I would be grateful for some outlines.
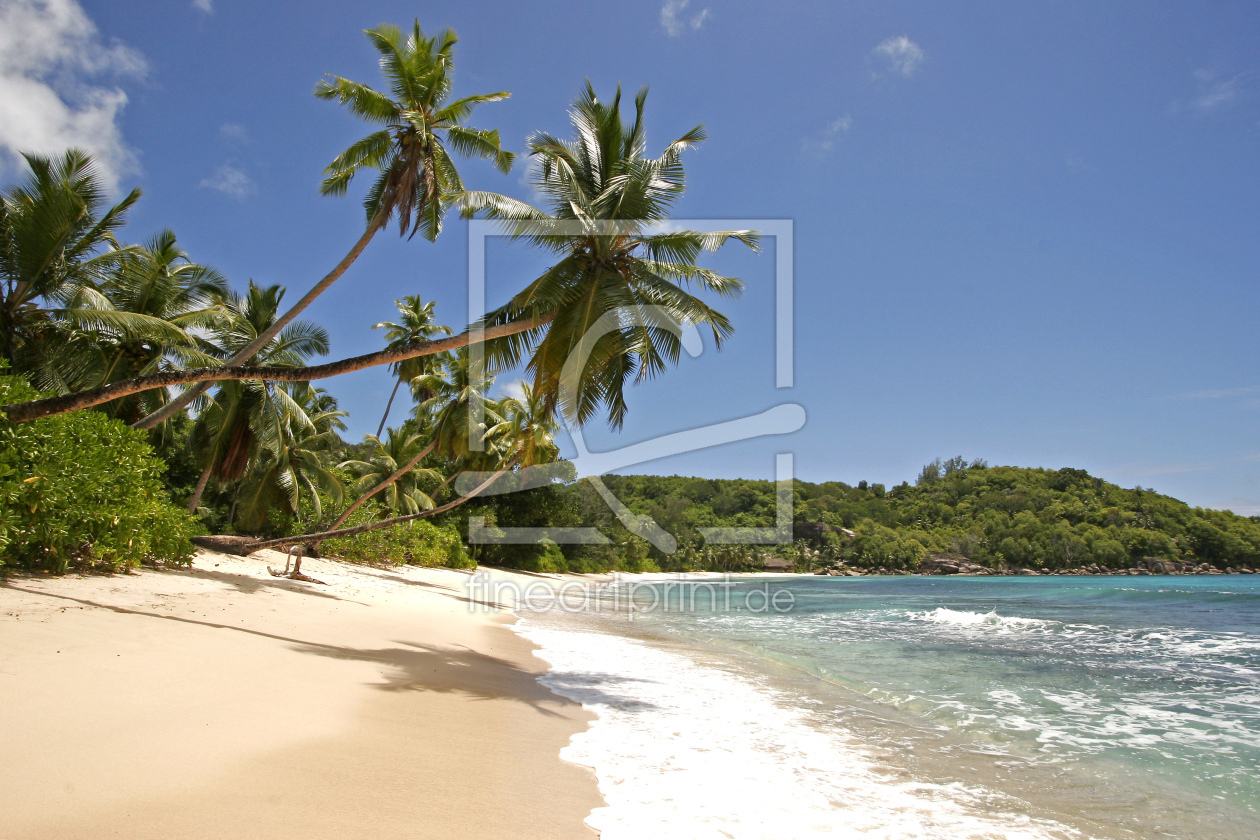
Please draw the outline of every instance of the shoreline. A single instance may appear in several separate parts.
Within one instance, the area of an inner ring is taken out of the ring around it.
[[[302,569],[324,586],[268,576],[266,566],[284,558],[268,554],[250,560],[202,551],[190,569],[113,576],[15,577],[0,583],[0,701],[9,719],[0,766],[0,801],[6,840],[73,837],[182,838],[342,837],[597,838],[584,819],[604,802],[591,769],[561,760],[560,750],[595,717],[538,682],[548,667],[512,628],[511,605],[473,603],[464,593],[465,573],[407,566],[384,569],[307,558]]]
[[[1034,729],[1026,738],[984,728],[990,709],[970,703],[959,715],[975,713],[980,724],[949,718],[946,694],[907,698],[872,690],[884,684],[862,682],[867,675],[810,653],[813,635],[856,624],[803,613],[811,632],[793,637],[758,628],[767,619],[744,611],[753,622],[740,627],[738,618],[700,626],[666,609],[642,625],[629,614],[561,610],[529,615],[513,628],[543,647],[539,654],[553,664],[545,683],[598,713],[600,719],[575,738],[565,757],[596,768],[608,804],[589,819],[608,838],[709,836],[718,827],[736,837],[772,812],[782,820],[769,836],[808,836],[862,824],[872,837],[1005,837],[1035,840],[1121,836],[1139,819],[1141,836],[1164,829],[1185,837],[1240,836],[1249,819],[1243,801],[1219,802],[1208,792],[1162,776],[1178,765],[1134,772],[1152,758],[1076,751],[1066,733],[1062,748],[1036,735],[1047,722],[1031,706],[1013,705],[1012,689],[1038,697],[1039,684],[1003,681],[996,701],[1000,713],[1031,716],[1016,730]],[[964,583],[953,595],[917,588],[937,605],[891,608],[920,638],[970,651],[987,644],[985,657],[1000,657],[1006,645],[1042,638],[1054,649],[1060,636],[1040,630],[1058,622],[1016,615],[998,619],[986,596]],[[858,657],[890,665],[898,661],[871,647],[872,638],[850,640]],[[1128,709],[1142,732],[1173,726],[1157,711],[1147,715]],[[1078,712],[1057,708],[1049,734],[1081,723]],[[994,686],[977,670],[981,700]],[[1019,656],[1002,676],[1017,681]],[[1132,583],[1098,581],[1127,594]],[[1100,702],[1101,728],[1110,726],[1106,703]],[[1071,689],[1089,692],[1101,687],[1072,682]],[[1127,637],[1122,625],[1113,629],[1122,645]],[[958,596],[966,605],[938,608]],[[1145,584],[1153,592],[1165,590],[1154,579]],[[811,575],[786,576],[808,584]],[[1081,625],[1066,625],[1070,639]]]

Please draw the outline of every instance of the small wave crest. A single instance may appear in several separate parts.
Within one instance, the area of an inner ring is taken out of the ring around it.
[[[1060,622],[1040,619],[998,615],[995,609],[987,613],[956,610],[942,607],[927,611],[909,612],[905,615],[912,620],[944,625],[1011,632],[1033,630],[1050,630],[1061,626]]]

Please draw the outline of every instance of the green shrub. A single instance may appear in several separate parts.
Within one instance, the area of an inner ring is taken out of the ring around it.
[[[162,482],[165,464],[155,456],[143,432],[130,429],[123,422],[92,411],[80,411],[20,424],[11,424],[0,414],[0,565],[64,573],[69,567],[118,571],[144,563],[181,565],[189,563],[194,550],[188,539],[196,533],[195,519],[170,501]],[[42,396],[19,377],[0,376],[0,404],[23,402]]]
[[[444,566],[455,568],[473,568],[477,565],[469,557],[457,532],[449,528],[443,528],[425,520],[415,520],[387,528],[342,538],[328,540],[321,544],[321,552],[353,561],[415,565],[424,567]]]
[[[320,546],[321,553],[354,562],[414,565],[428,567],[475,568],[477,564],[468,555],[455,523],[436,523],[432,520],[422,519],[352,536],[323,541]],[[355,496],[354,492],[347,493],[347,501],[338,505],[326,491],[319,491],[324,519],[319,523],[308,498],[302,500],[302,523],[287,520],[284,533],[295,534],[323,529]],[[372,499],[354,512],[340,527],[346,528],[369,524],[392,514]],[[351,477],[342,471],[334,471],[350,487]]]

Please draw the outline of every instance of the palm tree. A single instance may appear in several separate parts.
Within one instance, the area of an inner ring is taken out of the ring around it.
[[[578,137],[569,143],[544,134],[530,140],[535,186],[550,199],[550,213],[498,194],[469,192],[460,197],[465,215],[481,212],[500,222],[508,235],[559,255],[561,260],[509,302],[485,317],[487,331],[511,327],[515,334],[498,333],[486,343],[488,366],[509,370],[530,354],[530,399],[541,401],[540,417],[562,412],[581,423],[591,418],[601,404],[607,406],[610,423],[617,428],[625,417],[624,384],[632,375],[643,381],[679,358],[678,324],[685,322],[709,326],[718,345],[732,332],[728,320],[682,287],[690,283],[728,298],[739,293],[743,284],[693,264],[702,251],[714,251],[733,238],[756,250],[759,238],[755,231],[654,231],[686,186],[680,153],[705,138],[699,126],[673,143],[657,158],[645,158],[643,117],[646,89],[636,96],[634,122],[622,123],[619,92],[609,105],[599,102],[589,84],[572,111]],[[444,377],[418,377],[412,388],[433,385],[438,396],[420,406],[419,412],[443,407],[453,422],[435,423],[434,449],[455,457],[460,468],[483,471],[497,451],[486,447],[488,427],[467,420],[490,407],[479,392],[488,385],[474,375],[466,348],[451,355],[463,363]],[[342,536],[442,512],[478,494],[516,464],[521,454],[499,459],[490,478],[466,495],[429,511],[338,531],[340,520],[329,532],[290,539],[296,542]],[[565,364],[575,357],[580,363],[575,382],[568,381]],[[448,394],[463,390],[481,400],[462,403]],[[410,467],[406,465],[371,492],[378,492]],[[614,329],[591,335],[611,319]]]
[[[296,418],[298,406],[287,389],[274,383],[255,380],[234,380],[223,382],[198,415],[192,439],[203,464],[203,473],[188,504],[189,511],[194,511],[209,480],[213,478],[225,483],[239,482],[264,441],[279,441],[284,437],[280,427],[287,415]],[[214,332],[214,340],[224,357],[250,344],[274,322],[284,291],[281,286],[258,287],[251,281],[246,295],[229,294],[222,302],[231,315]],[[313,355],[328,353],[328,333],[323,327],[299,320],[291,324],[265,345],[254,361],[277,367],[294,367],[302,365]]]
[[[120,202],[104,210],[106,192],[91,157],[79,149],[70,149],[57,159],[33,155],[24,155],[29,171],[24,181],[0,196],[0,351],[14,370],[30,373],[41,370],[53,327],[51,311],[70,306],[87,291],[93,290],[115,268],[128,251],[119,247],[114,233],[125,223],[125,215],[141,194],[135,189]],[[143,334],[146,319],[108,311],[95,314],[88,306],[78,305],[83,323],[96,314],[96,323]],[[43,388],[54,383],[41,381]]]
[[[560,452],[554,438],[559,424],[545,395],[536,394],[528,383],[521,383],[522,394],[520,398],[508,397],[500,402],[498,414],[506,419],[490,430],[489,438],[503,442],[507,458],[514,458],[520,466],[526,467],[549,463],[555,460]]]
[[[441,480],[440,474],[434,470],[414,468],[404,472],[392,481],[387,480],[399,472],[400,465],[411,462],[420,451],[429,449],[422,435],[410,430],[408,423],[401,428],[390,428],[384,441],[374,436],[368,436],[366,442],[373,445],[373,450],[367,460],[352,460],[341,463],[339,467],[348,469],[356,474],[355,491],[361,495],[384,484],[384,497],[381,501],[384,509],[398,515],[414,513],[435,508],[435,501],[420,487],[423,480]],[[348,513],[339,517],[338,525],[345,520]]]
[[[489,158],[500,171],[509,172],[514,155],[502,149],[498,131],[471,128],[464,124],[478,104],[509,98],[507,91],[448,100],[452,89],[455,33],[449,29],[430,39],[424,36],[417,19],[409,37],[396,26],[386,24],[364,32],[378,52],[387,93],[336,75],[316,85],[315,97],[340,102],[354,115],[381,128],[347,148],[328,165],[320,190],[323,195],[344,196],[355,175],[366,169],[379,172],[364,201],[368,227],[343,260],[258,338],[226,362],[229,367],[243,365],[344,273],[372,239],[396,215],[401,235],[420,232],[432,242],[440,232],[448,197],[465,189],[448,148],[465,157]],[[139,428],[152,428],[211,386],[207,382],[193,387],[160,411],[140,421]]]
[[[321,491],[327,493],[338,507],[344,502],[343,482],[327,467],[333,453],[342,443],[338,432],[346,429],[341,419],[348,413],[337,409],[336,401],[324,391],[300,383],[286,390],[293,399],[277,404],[277,422],[266,424],[261,449],[245,479],[238,516],[239,522],[246,530],[255,531],[264,525],[274,510],[293,515],[300,525],[303,492],[309,497],[314,517],[318,520],[322,515]]]
[[[374,325],[372,329],[385,329],[389,349],[400,348],[431,339],[438,335],[451,335],[452,331],[448,326],[435,324],[433,314],[435,302],[423,303],[419,295],[410,295],[395,301],[400,317],[400,322],[381,322]],[[410,383],[414,378],[432,371],[437,357],[425,356],[402,360],[391,365],[396,381],[375,437],[380,437],[399,387],[404,381]]]
[[[105,328],[91,331],[92,354],[82,354],[94,364],[78,378],[83,388],[179,366],[198,366],[216,363],[215,346],[190,330],[214,328],[227,314],[221,301],[228,292],[227,280],[211,268],[191,262],[171,231],[163,230],[142,247],[131,250],[99,286],[98,308],[145,316],[175,329],[150,329],[147,335]],[[106,408],[111,414],[133,422],[143,414],[157,409],[166,401],[167,391],[160,389],[116,401]],[[80,310],[68,309],[60,319],[73,324],[81,320]]]
[[[613,428],[621,427],[626,411],[623,390],[627,380],[643,381],[659,373],[679,358],[678,324],[708,325],[718,346],[733,330],[727,318],[683,288],[691,284],[724,297],[735,297],[743,289],[740,281],[694,265],[701,251],[715,250],[734,237],[756,251],[759,237],[752,231],[701,232],[686,230],[654,233],[686,186],[680,154],[705,139],[700,126],[668,145],[658,158],[646,158],[643,118],[646,87],[636,97],[633,123],[623,124],[619,88],[611,103],[600,103],[589,83],[571,113],[578,137],[570,142],[542,133],[530,139],[534,185],[548,200],[550,213],[496,193],[468,192],[461,199],[465,216],[481,212],[500,222],[507,235],[558,255],[561,260],[505,305],[486,316],[489,327],[535,319],[541,326],[488,344],[489,359],[502,370],[514,367],[529,353],[528,369],[533,375],[532,393],[545,397],[573,421],[586,422],[604,405]],[[576,380],[561,388],[566,362],[577,359]]]
[[[472,453],[482,450],[488,427],[487,420],[498,423],[502,418],[496,413],[494,403],[486,398],[485,391],[493,382],[493,376],[479,373],[468,351],[442,355],[439,370],[412,379],[413,392],[433,394],[412,410],[418,425],[431,431],[431,440],[405,463],[362,494],[331,526],[329,530],[337,530],[355,510],[376,494],[388,488],[412,470],[426,457],[435,452],[452,459],[466,458]]]

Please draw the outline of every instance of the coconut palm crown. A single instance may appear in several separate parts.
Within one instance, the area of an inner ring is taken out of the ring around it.
[[[459,198],[465,217],[481,212],[500,223],[506,235],[559,255],[562,259],[503,306],[486,315],[487,327],[538,317],[543,326],[487,345],[488,360],[499,369],[511,369],[528,355],[533,395],[546,398],[568,418],[584,424],[605,406],[611,427],[620,428],[626,412],[624,384],[649,379],[677,361],[681,345],[679,326],[687,323],[709,327],[718,348],[733,331],[728,318],[688,291],[691,285],[730,299],[742,292],[742,282],[694,265],[701,252],[715,250],[732,238],[758,250],[759,236],[753,231],[664,230],[672,203],[686,190],[681,154],[706,138],[700,125],[668,145],[658,158],[647,158],[643,117],[646,87],[635,96],[633,121],[623,122],[620,87],[610,103],[600,102],[589,82],[570,113],[577,137],[566,141],[541,132],[529,140],[533,185],[547,200],[547,210],[495,193],[469,192]],[[576,358],[576,382],[569,382],[565,363]]]
[[[478,104],[509,98],[507,91],[448,100],[452,88],[455,33],[448,29],[431,38],[425,37],[417,20],[409,37],[389,23],[364,32],[378,52],[387,93],[336,75],[317,84],[315,96],[342,103],[356,116],[384,127],[351,145],[327,166],[320,193],[342,196],[357,173],[366,168],[380,171],[364,201],[369,226],[384,212],[382,223],[396,214],[401,234],[421,232],[431,241],[439,234],[446,204],[444,197],[465,190],[447,148],[463,155],[491,160],[503,173],[509,171],[514,155],[502,149],[497,130],[480,130],[463,125]]]
[[[395,302],[399,315],[399,322],[385,321],[373,325],[373,329],[384,329],[389,349],[400,348],[431,339],[439,335],[452,335],[451,327],[436,324],[434,317],[435,302],[424,303],[419,295],[409,295]],[[377,439],[381,436],[393,401],[402,382],[409,382],[421,375],[432,372],[439,358],[434,356],[418,356],[394,363],[390,367],[396,378],[395,384],[376,434]],[[429,395],[424,395],[421,399],[427,399]]]

